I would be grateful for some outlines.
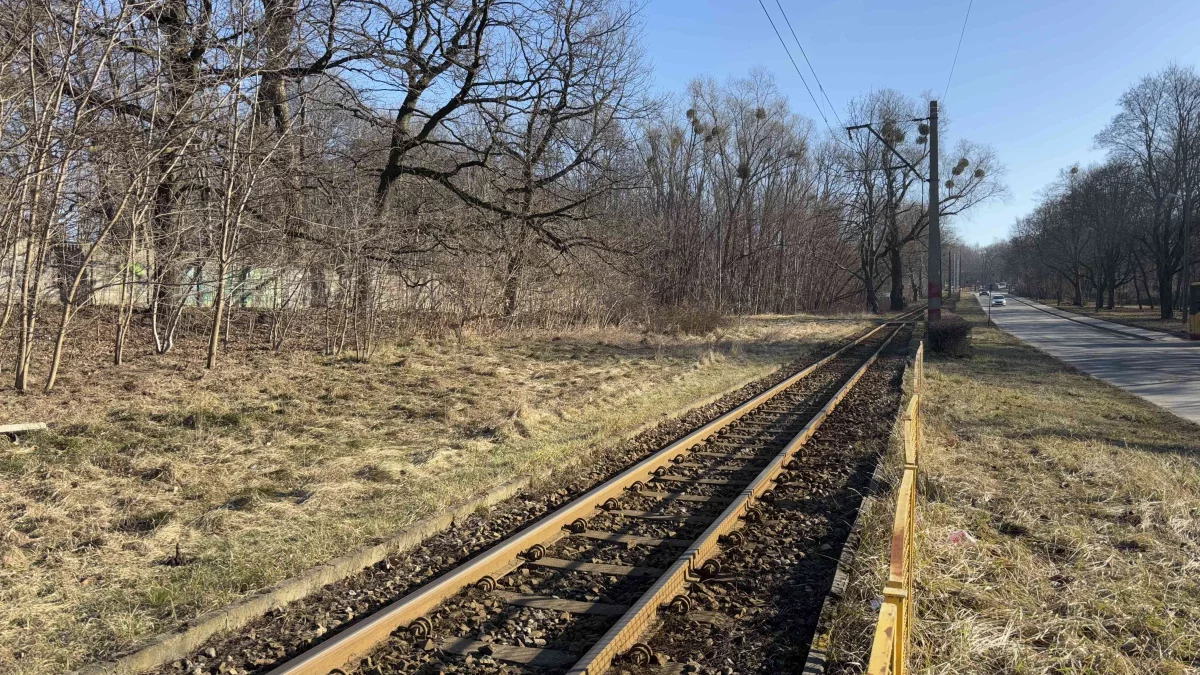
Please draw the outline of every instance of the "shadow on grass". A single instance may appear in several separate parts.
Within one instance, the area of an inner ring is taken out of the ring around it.
[[[1032,440],[1030,439],[1052,438],[1075,442],[1096,443],[1156,453],[1178,454],[1193,457],[1200,457],[1200,448],[1174,443],[1158,443],[1129,440],[1127,436],[1102,433],[1097,431],[1086,431],[1068,430],[1056,427],[1043,427],[1026,430],[1019,430],[1001,435],[1007,438]]]
[[[814,341],[800,339],[767,341],[759,339],[720,337],[700,342],[686,344],[664,345],[644,341],[638,344],[626,345],[603,342],[589,343],[548,342],[525,346],[514,346],[509,349],[527,349],[528,358],[542,363],[554,363],[572,361],[586,367],[599,367],[613,364],[615,360],[636,361],[663,360],[680,361],[701,359],[709,352],[726,355],[741,355],[754,364],[777,362],[781,356],[795,355],[814,347]],[[818,348],[843,341],[822,341],[815,344]]]

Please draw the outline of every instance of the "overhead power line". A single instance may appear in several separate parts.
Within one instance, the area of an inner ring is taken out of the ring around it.
[[[837,112],[836,108],[830,100],[817,74],[800,42],[780,1],[780,0],[775,1],[797,45],[824,98],[839,124],[839,126],[844,126]]]
[[[840,140],[830,124],[822,108],[818,102],[792,55],[784,39],[783,39],[765,5],[762,0],[758,0],[760,5],[768,19],[771,26],[784,49],[787,55],[810,97],[831,134],[835,139]]]
[[[960,36],[950,72],[942,98],[942,103],[945,103],[950,85],[953,77],[957,61],[962,44],[970,14],[973,4],[973,0],[970,0],[960,34]]]

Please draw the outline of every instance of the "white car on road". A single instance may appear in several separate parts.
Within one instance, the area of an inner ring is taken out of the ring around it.
[[[1007,302],[1006,297],[1001,294],[995,294],[991,296],[992,298],[991,306],[1006,306]]]

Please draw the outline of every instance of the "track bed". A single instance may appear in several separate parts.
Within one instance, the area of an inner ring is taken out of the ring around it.
[[[476,530],[461,528],[395,563],[391,560],[264,619],[261,628],[227,638],[209,653],[159,670],[164,673],[194,670],[292,675],[340,670],[349,673],[601,673],[614,658],[636,671],[775,672],[801,661],[858,499],[857,491],[886,441],[899,392],[898,381],[910,327],[885,325],[570,501],[571,490],[564,488],[547,500],[517,500]],[[328,633],[348,624],[354,625],[329,640]]]

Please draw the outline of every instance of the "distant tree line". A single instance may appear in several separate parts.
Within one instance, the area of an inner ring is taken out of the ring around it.
[[[185,337],[200,348],[210,369],[240,333],[254,347],[279,351],[293,344],[369,359],[382,339],[436,326],[458,331],[481,325],[652,322],[661,308],[726,313],[818,311],[852,307],[880,311],[879,294],[886,285],[892,310],[921,295],[927,217],[924,184],[872,134],[821,133],[793,110],[764,72],[724,84],[700,79],[677,99],[665,100],[651,92],[636,4],[622,0],[384,0],[301,3],[291,0],[0,0],[0,339],[16,390],[53,389],[81,319],[102,327],[115,365],[125,361],[128,349],[166,355]],[[989,149],[961,141],[943,163],[943,216],[952,216],[1003,193],[1001,170]],[[885,89],[851,103],[846,112],[856,121],[870,121],[914,167],[928,162],[927,139],[920,130],[922,103]]]
[[[1170,319],[1186,300],[1197,235],[1196,201],[1200,194],[1200,78],[1194,68],[1172,65],[1157,74],[1147,76],[1120,96],[1118,113],[1096,137],[1096,145],[1109,151],[1105,162],[1089,167],[1073,166],[1061,172],[1032,213],[1018,220],[1008,241],[981,254],[993,260],[992,274],[1001,273],[1026,293],[1081,305],[1088,303],[1099,309],[1127,301],[1159,308],[1161,318]]]

